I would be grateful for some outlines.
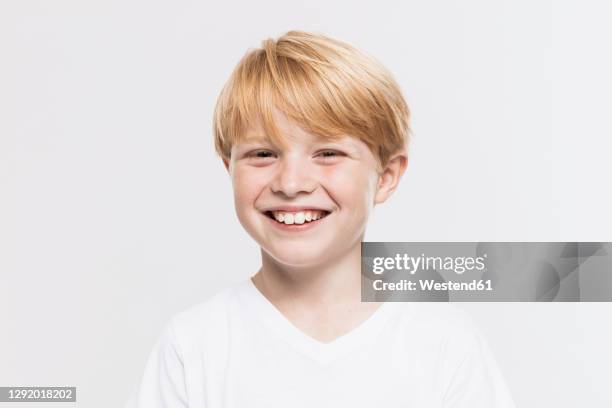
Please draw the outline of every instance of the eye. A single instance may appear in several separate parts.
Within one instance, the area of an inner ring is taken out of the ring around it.
[[[261,158],[268,158],[273,157],[274,153],[270,151],[266,150],[254,150],[256,151],[249,152],[246,157],[258,159]]]
[[[334,150],[323,150],[325,151],[321,151],[318,155],[324,159],[331,159],[336,158],[342,156],[344,156],[344,153]]]

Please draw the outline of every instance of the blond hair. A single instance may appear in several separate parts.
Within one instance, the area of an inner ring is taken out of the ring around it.
[[[232,146],[242,140],[248,127],[259,122],[268,137],[274,144],[285,145],[286,140],[279,132],[274,122],[272,111],[275,107],[304,130],[325,138],[335,138],[347,135],[360,139],[368,146],[382,167],[386,166],[392,154],[407,147],[410,131],[409,123],[410,111],[398,85],[389,71],[377,61],[348,44],[323,35],[299,31],[290,31],[275,40],[269,39],[263,41],[261,48],[249,50],[236,67],[219,95],[214,113],[213,129],[216,152],[225,160],[230,160]]]

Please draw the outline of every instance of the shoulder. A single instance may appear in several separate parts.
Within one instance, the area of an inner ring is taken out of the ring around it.
[[[202,322],[206,321],[206,322],[219,317],[220,313],[227,308],[228,304],[230,304],[235,290],[235,286],[226,288],[214,294],[209,298],[203,301],[189,307],[175,314],[171,320],[175,328],[180,329],[187,329],[196,326],[200,326]]]
[[[442,331],[456,331],[469,330],[475,327],[473,320],[468,313],[451,303],[441,302],[396,302],[396,307],[400,312],[399,314],[402,321],[425,328],[429,330]]]
[[[200,348],[204,343],[212,341],[222,341],[224,335],[227,331],[229,316],[232,306],[236,301],[236,295],[242,284],[237,284],[219,291],[206,300],[191,306],[173,315],[167,324],[166,330],[171,333],[172,338],[179,348],[187,352],[194,349]]]
[[[449,346],[458,351],[466,351],[480,337],[480,332],[475,323],[469,314],[451,303],[427,302],[398,303],[396,307],[399,311],[398,316],[398,325],[414,340],[419,343],[431,345],[435,344],[444,348]]]

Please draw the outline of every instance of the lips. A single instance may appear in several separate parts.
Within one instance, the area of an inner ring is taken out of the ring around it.
[[[281,210],[267,211],[264,213],[267,217],[281,224],[290,225],[299,225],[314,222],[325,217],[331,213],[325,210],[315,210],[307,209],[309,210],[293,211],[279,211]]]
[[[323,219],[329,216],[334,211],[329,211],[317,208],[303,206],[301,207],[290,207],[290,211],[285,207],[276,207],[272,210],[262,212],[263,215],[274,229],[283,232],[300,232],[310,230],[321,224]],[[298,212],[295,208],[299,208]]]

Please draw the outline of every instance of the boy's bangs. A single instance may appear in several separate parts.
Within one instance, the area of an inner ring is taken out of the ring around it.
[[[333,92],[334,85],[327,82],[319,72],[309,71],[293,59],[281,57],[269,58],[263,52],[254,54],[251,61],[246,61],[241,72],[237,73],[237,80],[228,99],[227,111],[234,112],[234,119],[228,122],[235,124],[234,129],[226,129],[234,143],[243,141],[250,126],[254,124],[260,125],[265,134],[259,135],[277,145],[286,146],[286,137],[282,135],[275,123],[273,113],[275,109],[306,131],[325,139],[335,139],[347,134],[351,134],[358,137],[354,123],[347,123],[346,117],[357,121],[359,112],[349,112],[344,105],[338,92]]]
[[[250,127],[258,126],[263,134],[253,135],[267,140],[277,146],[287,146],[287,136],[281,133],[275,123],[275,113],[279,113],[304,130],[324,139],[334,139],[344,136],[354,137],[365,143],[376,157],[379,165],[384,167],[391,154],[406,147],[410,131],[409,122],[410,112],[397,84],[389,72],[377,62],[347,45],[322,36],[314,36],[307,33],[291,31],[277,41],[265,40],[260,49],[252,50],[243,57],[221,92],[214,113],[215,148],[224,160],[230,159],[232,146],[244,140]]]

